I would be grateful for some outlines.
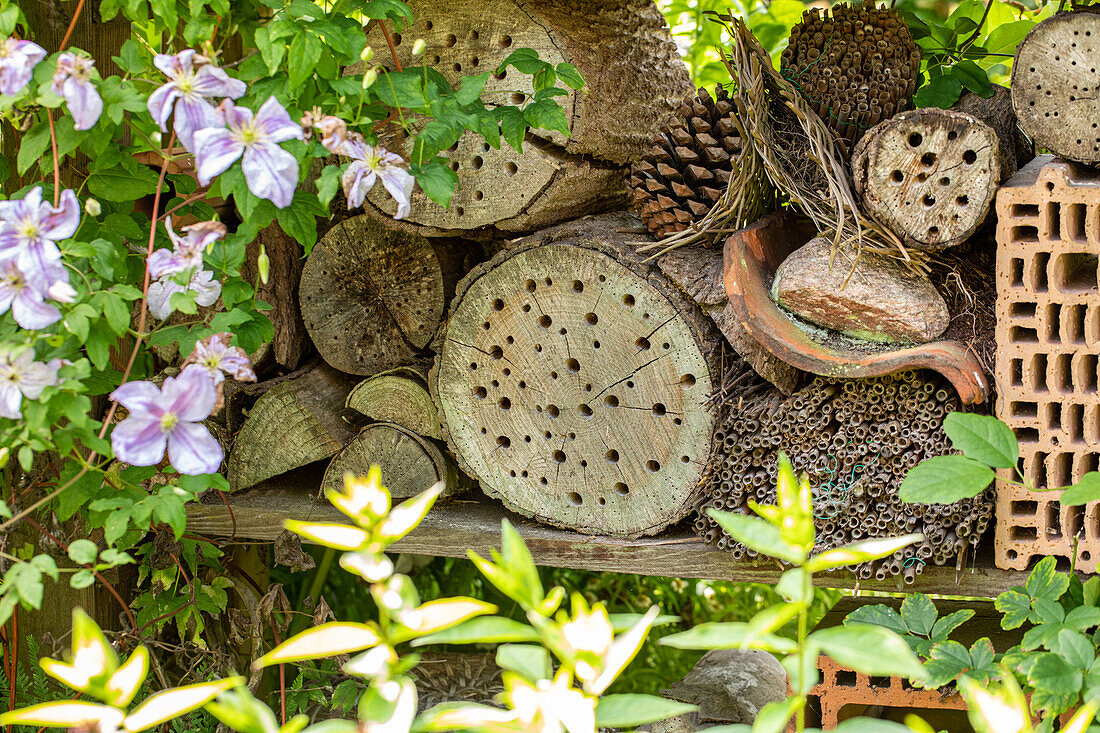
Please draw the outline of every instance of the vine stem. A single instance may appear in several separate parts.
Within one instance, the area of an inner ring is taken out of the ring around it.
[[[64,51],[71,36],[75,28],[76,23],[82,11],[85,1],[86,0],[78,0],[78,2],[71,20],[65,34],[62,39],[59,46],[59,52]]]
[[[60,179],[60,172],[57,139],[55,130],[55,126],[52,114],[52,110],[46,109],[50,133],[52,154],[54,182],[54,192],[53,203],[55,208],[59,205],[60,189],[61,184]]]
[[[384,20],[377,20],[377,22],[381,28],[384,35],[397,71],[402,73],[403,69],[402,66],[397,56],[396,48],[391,34],[388,28],[385,24]]]

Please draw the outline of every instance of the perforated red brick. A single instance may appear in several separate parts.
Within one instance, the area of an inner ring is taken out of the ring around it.
[[[1020,442],[1024,473],[1036,488],[1069,486],[1100,465],[1100,372],[1100,287],[1098,283],[1098,255],[1100,251],[1100,172],[1048,156],[1039,156],[1004,185],[997,194],[997,415],[1013,428]],[[1056,494],[1028,491],[999,480],[996,517],[996,563],[1000,568],[1025,569],[1033,556],[1051,555],[1069,558],[1078,532],[1077,568],[1092,573],[1100,559],[1100,505],[1061,508]]]

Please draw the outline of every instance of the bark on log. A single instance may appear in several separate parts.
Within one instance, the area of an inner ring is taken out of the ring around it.
[[[389,423],[374,423],[363,428],[333,459],[326,470],[322,483],[324,489],[339,490],[343,485],[343,476],[349,472],[358,476],[366,476],[372,465],[380,465],[382,481],[394,498],[407,498],[423,492],[441,480],[445,482],[444,496],[456,494],[467,487],[452,459],[435,443],[400,425]]]
[[[664,21],[652,0],[596,0],[579,5],[563,0],[458,0],[444,4],[423,0],[411,0],[414,24],[394,38],[402,66],[428,65],[456,85],[462,76],[496,69],[517,47],[534,48],[546,62],[574,64],[586,80],[586,90],[557,98],[563,106],[572,135],[534,129],[519,154],[506,144],[499,151],[489,147],[481,137],[468,133],[445,156],[451,157],[462,184],[446,211],[418,191],[414,193],[411,214],[400,223],[391,220],[396,205],[381,188],[372,191],[364,208],[393,226],[431,236],[459,230],[485,229],[486,234],[530,231],[625,202],[628,162],[648,149],[652,136],[693,87]],[[531,79],[509,69],[488,79],[483,97],[490,104],[524,105],[534,93]],[[409,151],[401,128],[394,123],[380,132],[380,139],[389,149]],[[372,25],[367,38],[376,50],[387,47],[379,29]],[[424,56],[415,58],[410,53],[416,39],[426,40]]]
[[[1002,166],[999,151],[1001,144],[992,128],[966,113],[927,108],[899,114],[869,130],[852,151],[852,166],[855,185],[866,211],[902,238],[906,245],[919,250],[937,250],[963,243],[985,219],[1002,178]]]
[[[425,378],[413,369],[399,368],[370,377],[359,383],[348,396],[345,406],[360,413],[373,421],[395,423],[422,436],[442,441],[438,411],[428,391]]]
[[[257,400],[235,440],[228,464],[228,474],[231,490],[243,489],[298,467],[334,456],[355,434],[355,428],[342,416],[345,400],[355,382],[350,377],[322,364],[298,377],[281,382]]]
[[[448,280],[455,277],[446,252],[418,235],[401,233],[388,229],[364,214],[337,223],[317,244],[305,263],[300,288],[300,306],[305,325],[322,358],[336,369],[353,374],[368,375],[389,369],[423,355],[443,316]]]
[[[300,281],[304,263],[301,246],[276,223],[261,231],[259,236],[248,245],[245,260],[241,268],[242,277],[255,285],[257,298],[273,307],[264,314],[273,322],[274,336],[271,345],[271,352],[275,363],[288,370],[296,369],[310,348],[307,333],[298,306]],[[270,274],[266,284],[260,280],[256,266],[259,248],[263,245],[270,261]]]
[[[1096,124],[1100,116],[1100,32],[1100,13],[1084,10],[1063,13],[1045,20],[1034,27],[1017,49],[1011,84],[1012,101],[1022,130],[1040,146],[1064,158],[1087,163],[1100,163],[1100,131]]]
[[[656,532],[686,516],[697,496],[699,480],[711,455],[715,414],[706,402],[713,385],[720,383],[716,362],[719,339],[712,322],[654,266],[642,263],[630,243],[638,217],[619,213],[572,222],[523,239],[474,270],[459,284],[429,383],[440,410],[444,434],[462,469],[479,480],[483,489],[514,510],[555,525],[592,533],[633,537]]]
[[[723,283],[723,254],[720,249],[689,245],[676,249],[657,260],[661,270],[674,281],[712,318],[720,332],[726,337],[736,353],[752,366],[755,371],[786,394],[792,394],[799,381],[801,372],[771,354],[746,330],[729,302]]]
[[[998,151],[1001,156],[1001,178],[1002,182],[1014,175],[1016,171],[1034,158],[1034,151],[1032,143],[1022,131],[1012,104],[1012,95],[1008,87],[993,85],[993,94],[989,97],[982,97],[973,92],[964,91],[957,102],[952,106],[953,110],[969,114],[992,128],[1001,144]]]

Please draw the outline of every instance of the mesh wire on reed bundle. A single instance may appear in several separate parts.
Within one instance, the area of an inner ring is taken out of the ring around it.
[[[921,532],[926,536],[922,544],[905,548],[882,560],[862,564],[855,569],[860,579],[884,579],[901,574],[911,583],[925,564],[947,565],[978,543],[990,520],[993,507],[992,489],[973,499],[950,505],[904,504],[896,492],[907,472],[923,459],[952,452],[942,426],[945,415],[960,408],[956,392],[938,375],[931,372],[906,372],[874,379],[845,380],[817,377],[811,384],[788,398],[750,372],[734,373],[724,390],[722,410],[715,438],[720,444],[705,481],[705,496],[693,527],[708,544],[729,552],[736,559],[755,559],[756,553],[731,539],[705,511],[710,507],[751,515],[748,503],[775,504],[778,451],[787,452],[797,472],[808,472],[813,490],[818,552],[860,540]]]
[[[684,231],[638,249],[643,252],[657,251],[656,257],[678,247],[747,224],[743,199],[735,193],[747,184],[748,176],[762,169],[777,190],[812,220],[820,232],[832,232],[834,246],[853,246],[897,258],[916,271],[923,272],[928,268],[921,253],[909,253],[898,237],[860,210],[850,182],[850,176],[834,136],[795,87],[775,70],[768,55],[741,19],[711,13],[712,19],[724,25],[731,39],[730,48],[721,55],[732,79],[730,97],[735,104],[732,117],[747,144],[742,155],[743,166],[731,176],[727,193],[706,218]]]

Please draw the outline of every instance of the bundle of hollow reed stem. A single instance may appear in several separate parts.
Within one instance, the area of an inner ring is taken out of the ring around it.
[[[741,20],[730,15],[711,14],[711,19],[724,25],[731,39],[731,47],[721,55],[732,79],[730,98],[735,105],[732,117],[746,143],[739,167],[732,172],[726,193],[703,219],[686,230],[639,249],[660,255],[684,245],[747,225],[743,191],[750,184],[751,176],[762,168],[773,185],[795,206],[809,216],[820,232],[832,235],[835,247],[852,246],[901,259],[916,271],[925,272],[928,266],[922,254],[909,252],[898,237],[860,210],[844,160],[833,134],[794,86],[775,70],[767,53]]]

